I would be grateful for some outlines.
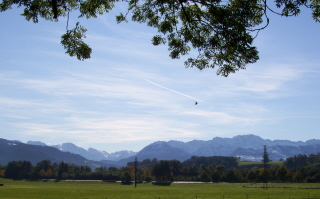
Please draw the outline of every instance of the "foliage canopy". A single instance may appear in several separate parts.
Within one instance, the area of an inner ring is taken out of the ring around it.
[[[316,22],[320,21],[320,0],[275,0],[271,1],[263,0],[155,0],[121,0],[129,5],[126,13],[121,13],[115,18],[119,23],[128,20],[128,16],[131,16],[131,20],[142,23],[146,23],[148,26],[156,28],[159,33],[152,38],[153,45],[167,44],[171,59],[178,59],[182,56],[186,55],[193,49],[199,52],[197,56],[188,58],[185,62],[185,67],[195,67],[201,70],[205,68],[214,68],[218,66],[217,74],[226,76],[241,69],[245,69],[248,64],[255,63],[259,58],[257,49],[252,43],[260,31],[267,27],[269,23],[267,12],[271,12],[286,17],[299,15],[302,7],[308,8],[312,10],[312,17]],[[52,21],[58,21],[59,18],[64,17],[69,18],[69,12],[74,11],[79,11],[79,17],[94,18],[110,11],[119,0],[2,0],[0,7],[1,12],[8,10],[14,5],[24,8],[22,15],[29,21],[38,22],[39,17]],[[77,57],[77,59],[82,60],[90,58],[91,48],[84,41],[86,29],[77,23],[75,28],[69,30],[67,24],[67,32],[62,36],[61,43],[65,48],[68,55]],[[270,8],[277,7],[278,12]]]

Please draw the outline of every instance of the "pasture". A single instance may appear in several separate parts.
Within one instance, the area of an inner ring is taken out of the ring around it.
[[[253,165],[263,165],[263,162],[261,161],[239,161],[238,164],[238,166],[242,167],[241,166],[251,165],[255,166]],[[279,165],[279,166],[283,165],[284,161],[272,161],[267,164],[270,166],[275,165]]]
[[[270,186],[276,187],[266,189],[250,187],[250,184],[240,184],[216,183],[210,184],[178,183],[174,183],[170,186],[158,186],[150,184],[138,184],[136,189],[133,185],[121,185],[118,183],[96,182],[67,182],[63,181],[59,182],[47,181],[49,182],[19,181],[8,180],[0,178],[0,184],[5,185],[0,187],[0,199],[17,199],[21,198],[30,199],[89,199],[308,199],[320,199],[320,184],[302,184],[270,184]],[[242,186],[249,186],[249,188],[245,188]]]

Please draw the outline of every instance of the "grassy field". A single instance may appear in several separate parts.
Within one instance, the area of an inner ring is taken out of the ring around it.
[[[17,181],[9,180],[0,178],[0,184],[4,184],[4,186],[0,186],[0,199],[17,199],[21,198],[30,199],[69,199],[73,198],[82,199],[224,199],[307,199],[305,198],[313,199],[317,198],[320,199],[320,189],[303,189],[297,187],[309,187],[316,186],[320,188],[320,184],[271,184],[269,185],[281,187],[288,186],[296,188],[270,188],[266,189],[258,188],[242,188],[250,184],[182,184],[174,183],[170,186],[158,186],[150,184],[138,184],[137,188],[134,188],[134,185],[121,185],[117,183],[91,182],[39,182]]]
[[[264,163],[261,161],[239,161],[239,166],[248,165],[253,165],[258,164],[262,165]],[[282,165],[284,161],[272,161],[267,164],[269,165],[277,165],[281,166]]]

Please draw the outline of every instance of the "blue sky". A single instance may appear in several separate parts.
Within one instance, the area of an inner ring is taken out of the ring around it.
[[[166,46],[152,46],[151,41],[152,35],[156,34],[156,30],[134,22],[116,24],[114,15],[124,8],[120,7],[110,13],[91,20],[81,19],[80,23],[88,29],[86,41],[94,49],[90,60],[80,61],[65,54],[60,42],[60,37],[66,29],[66,19],[61,19],[58,23],[41,20],[38,24],[29,23],[19,14],[22,10],[13,9],[0,14],[0,127],[0,138],[26,142],[30,140],[53,144],[71,142],[86,149],[90,147],[111,152],[122,150],[138,151],[152,142],[173,140],[188,141],[196,139],[209,140],[215,137],[232,137],[237,135],[254,134],[270,140],[282,139],[297,140],[319,139],[320,123],[320,89],[320,72],[319,39],[320,25],[313,21],[307,11],[295,18],[283,18],[270,14],[271,20],[269,27],[261,32],[255,42],[260,54],[260,59],[257,63],[249,65],[247,69],[231,75],[227,78],[216,75],[216,69],[206,69],[202,71],[191,68],[185,69],[183,62],[189,57],[183,57],[179,60],[171,60]],[[195,106],[195,100],[163,88],[167,88],[203,101]],[[69,22],[70,29],[75,25],[77,19],[74,13]]]

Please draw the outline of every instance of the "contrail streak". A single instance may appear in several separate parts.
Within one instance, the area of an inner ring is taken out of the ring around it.
[[[149,80],[146,79],[144,80],[150,83],[162,88],[173,92],[189,98],[193,99],[197,101],[203,102],[205,102],[201,100],[190,96],[179,92],[165,87],[155,83]]]

